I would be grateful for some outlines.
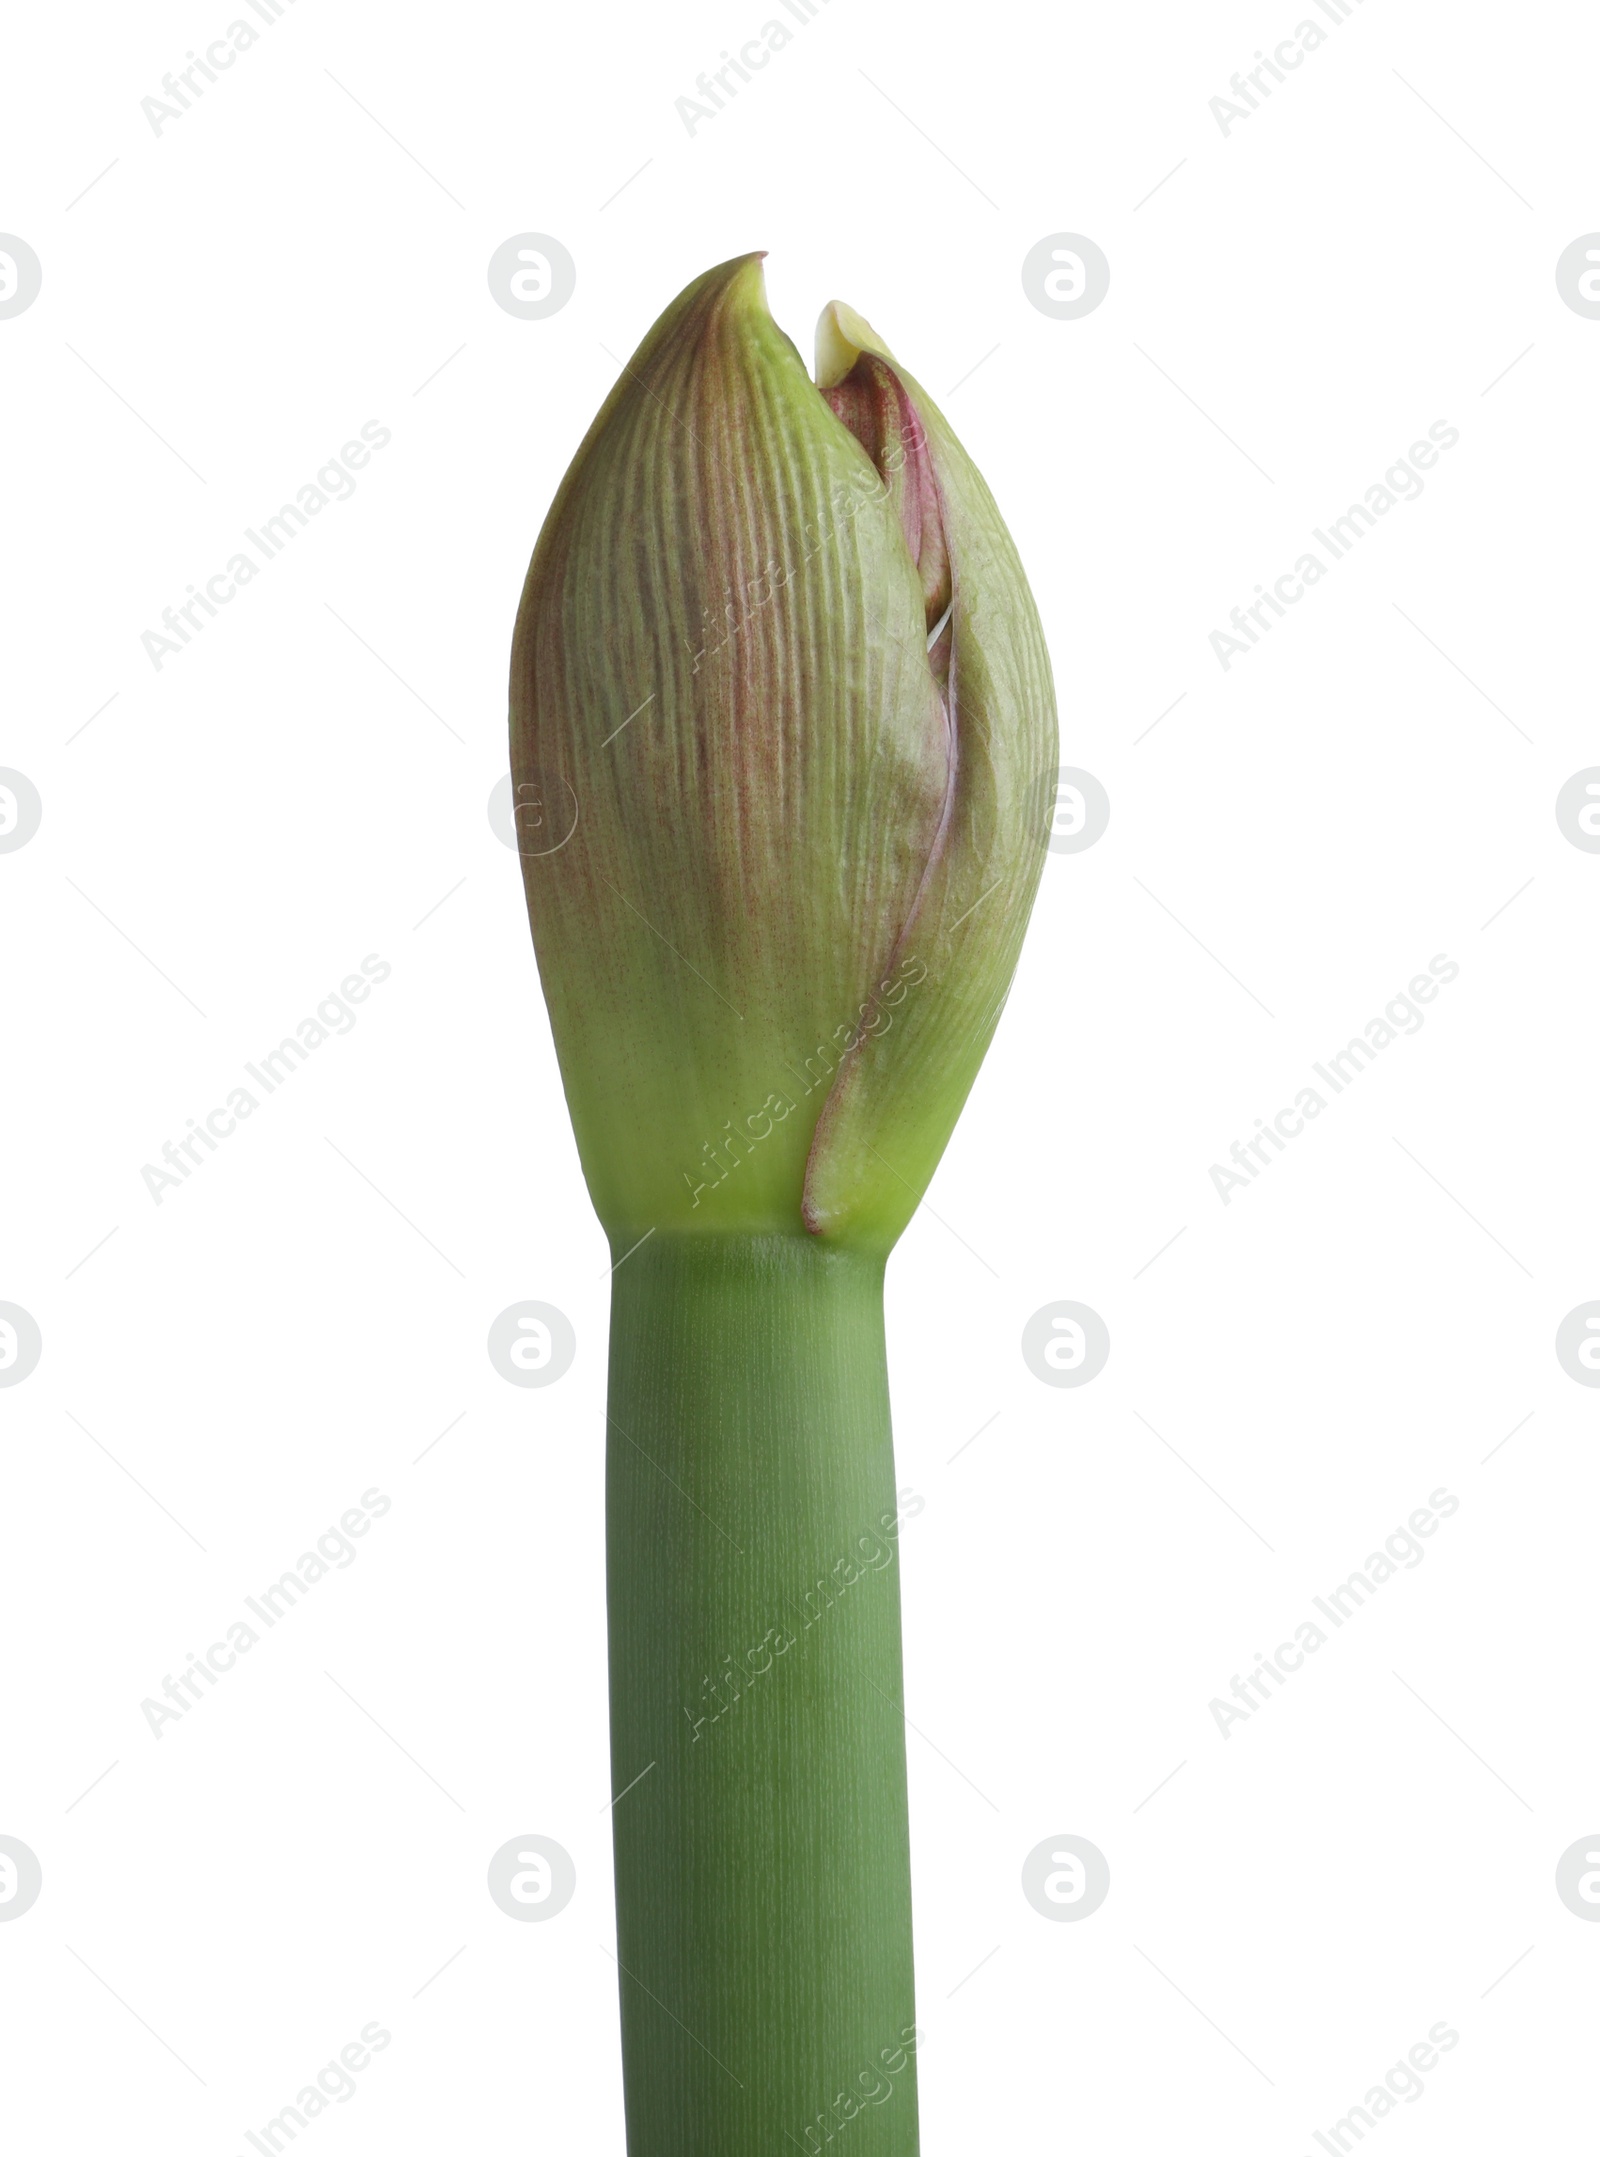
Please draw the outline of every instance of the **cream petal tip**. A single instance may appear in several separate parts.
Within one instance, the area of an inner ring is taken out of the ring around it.
[[[861,352],[865,350],[892,361],[893,356],[884,341],[862,315],[842,301],[827,303],[819,316],[816,332],[814,378],[819,390],[835,386],[848,376]]]

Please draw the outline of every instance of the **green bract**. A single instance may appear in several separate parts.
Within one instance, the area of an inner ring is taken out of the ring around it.
[[[1024,572],[987,488],[936,407],[858,316],[831,306],[819,326],[819,388],[767,311],[758,254],[702,275],[665,311],[624,370],[566,474],[533,554],[517,622],[511,677],[512,766],[530,918],[582,1163],[597,1211],[616,1244],[659,1230],[811,1235],[863,1250],[887,1250],[910,1218],[947,1142],[1005,1001],[1043,862],[1057,751],[1048,655]]]

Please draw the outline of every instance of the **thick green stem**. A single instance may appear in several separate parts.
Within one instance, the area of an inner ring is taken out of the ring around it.
[[[613,1788],[624,1791],[613,1812],[624,2070],[630,2157],[771,2157],[843,2146],[841,2157],[915,2157],[918,2136],[896,1504],[882,1319],[883,1261],[794,1236],[720,1237],[660,1234],[640,1246],[614,1274],[611,1330],[607,1510]]]

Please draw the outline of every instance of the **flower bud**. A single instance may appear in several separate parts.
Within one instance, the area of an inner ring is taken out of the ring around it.
[[[975,1076],[1007,993],[1044,858],[1056,749],[1051,672],[1031,592],[988,489],[934,405],[859,317],[835,303],[819,323],[817,385],[766,309],[758,254],[705,273],[669,307],[628,363],[567,472],[537,543],[517,620],[511,671],[512,770],[530,918],[580,1157],[597,1211],[616,1244],[660,1230],[803,1234],[886,1251],[917,1207]]]

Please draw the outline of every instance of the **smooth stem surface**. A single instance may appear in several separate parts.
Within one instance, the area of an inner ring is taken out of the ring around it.
[[[842,2147],[841,2157],[916,2157],[917,2113],[897,1521],[882,1317],[883,1260],[829,1250],[807,1237],[661,1236],[639,1247],[614,1274],[611,1328],[607,1511],[613,1789],[640,1779],[613,1808],[620,1982],[629,2157],[777,2157]]]

